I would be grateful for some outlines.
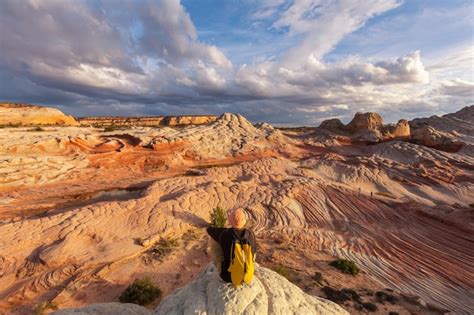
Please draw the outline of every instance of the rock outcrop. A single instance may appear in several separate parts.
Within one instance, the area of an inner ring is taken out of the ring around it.
[[[0,103],[0,125],[20,125],[24,126],[33,125],[69,125],[73,126],[78,125],[77,121],[72,116],[66,115],[59,110],[54,108],[26,104],[8,103]]]
[[[456,152],[463,148],[466,148],[466,153],[472,155],[474,152],[474,104],[463,108],[457,112],[440,116],[433,116],[426,118],[417,118],[409,122],[413,134],[412,139],[416,143],[435,148],[443,151],[452,152]]]
[[[275,272],[263,267],[257,267],[254,279],[250,285],[242,286],[236,289],[230,284],[224,283],[220,278],[214,265],[210,264],[194,281],[182,288],[178,289],[162,301],[152,314],[159,315],[172,315],[205,314],[210,315],[233,314],[263,315],[268,314],[322,314],[326,315],[335,314],[350,314],[340,306],[328,300],[308,295],[285,278]],[[89,314],[148,314],[146,308],[132,307],[128,304],[107,303],[102,305],[98,304],[79,309],[64,310],[52,313],[56,315]]]
[[[217,119],[217,116],[211,115],[185,115],[181,116],[156,116],[134,117],[118,117],[108,116],[86,117],[78,118],[79,124],[86,126],[92,125],[109,126],[172,126],[195,125],[199,125],[211,123]]]
[[[408,121],[403,119],[398,121],[396,124],[392,124],[384,125],[383,118],[378,113],[370,112],[366,113],[357,113],[349,124],[345,125],[338,119],[331,119],[323,121],[318,128],[338,134],[346,135],[357,141],[378,142],[393,139],[400,139],[409,138],[411,133]]]

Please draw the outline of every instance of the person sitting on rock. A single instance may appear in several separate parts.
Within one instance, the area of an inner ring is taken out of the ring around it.
[[[236,287],[243,283],[249,283],[253,277],[255,256],[257,248],[256,239],[253,231],[244,228],[246,221],[244,209],[238,208],[227,213],[227,218],[229,223],[232,227],[228,228],[208,227],[207,232],[210,236],[219,246],[221,251],[222,257],[217,257],[222,261],[217,262],[216,266],[220,271],[220,275],[223,281],[229,283],[233,283]]]

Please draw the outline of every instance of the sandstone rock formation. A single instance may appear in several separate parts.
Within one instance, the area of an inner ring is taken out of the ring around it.
[[[27,104],[7,103],[0,103],[0,125],[21,125],[25,126],[32,125],[69,125],[74,126],[78,124],[76,120],[71,116],[66,115],[59,110],[54,108],[31,105]]]
[[[354,260],[364,272],[355,278],[342,278],[338,285],[385,288],[418,295],[423,300],[458,313],[470,313],[474,271],[470,263],[473,230],[471,205],[474,201],[474,156],[467,145],[454,153],[407,141],[389,141],[370,144],[345,142],[327,137],[323,140],[311,134],[288,134],[265,124],[255,126],[239,115],[225,114],[210,124],[177,128],[136,127],[107,132],[102,129],[86,127],[44,127],[45,131],[35,132],[28,128],[0,128],[0,308],[11,314],[29,313],[34,305],[48,300],[62,308],[79,307],[94,303],[115,301],[126,286],[137,277],[149,276],[161,287],[165,298],[177,288],[190,283],[210,260],[201,244],[205,243],[204,227],[213,207],[245,207],[262,248],[259,263],[284,262],[295,270],[301,270],[295,283],[306,291],[314,289],[315,285],[301,286],[302,280],[313,282],[311,277],[335,257]],[[458,138],[468,145],[472,124],[460,124],[460,118],[450,118],[438,124],[447,128],[451,121]],[[156,258],[153,253],[159,250],[160,240],[175,237],[180,244],[169,256]],[[401,311],[389,305],[378,305],[385,311]],[[324,255],[323,260],[315,261],[315,255]]]
[[[305,294],[302,290],[277,273],[262,267],[257,267],[255,277],[251,285],[234,289],[232,285],[226,284],[221,281],[214,265],[209,265],[203,273],[189,285],[176,291],[162,301],[155,311],[155,315],[165,315],[192,314],[199,313],[212,315],[225,314],[252,314],[256,315],[267,314],[350,314],[333,302]]]
[[[176,315],[199,314],[218,315],[225,314],[247,314],[251,315],[278,314],[319,314],[323,315],[350,314],[346,311],[331,301],[305,294],[302,290],[275,272],[263,267],[257,267],[255,276],[252,284],[235,289],[232,285],[222,282],[214,266],[210,264],[194,281],[182,288],[178,289],[162,301],[153,313],[144,308],[132,307],[128,304],[95,304],[85,308],[65,310],[54,312],[53,315],[92,314],[134,314]]]
[[[354,140],[359,141],[363,141],[376,142],[393,139],[406,139],[410,137],[410,127],[408,121],[403,119],[397,122],[397,124],[392,124],[384,125],[383,118],[377,113],[369,112],[367,113],[357,113],[349,124],[345,125],[338,119],[325,120],[320,124],[319,129],[326,130],[337,134],[348,135]]]
[[[427,118],[418,118],[411,121],[409,123],[413,131],[413,140],[417,143],[449,152],[456,152],[463,149],[466,154],[474,155],[474,131],[472,126],[474,125],[474,104],[464,108],[455,113],[443,115],[442,117],[434,116]]]
[[[91,117],[82,117],[77,119],[80,124],[86,126],[92,125],[107,126],[172,126],[195,125],[199,125],[211,123],[217,119],[217,117],[212,115],[186,115],[182,116],[166,116],[122,117],[107,116]]]

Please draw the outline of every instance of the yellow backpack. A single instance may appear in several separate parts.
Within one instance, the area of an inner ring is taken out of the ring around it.
[[[246,236],[248,232],[247,229],[244,233],[244,237],[240,238],[239,239],[234,230],[233,235],[234,239],[230,255],[231,255],[230,264],[228,270],[230,272],[231,276],[232,283],[237,287],[244,283],[249,284],[253,278],[254,272],[254,255],[250,244]]]

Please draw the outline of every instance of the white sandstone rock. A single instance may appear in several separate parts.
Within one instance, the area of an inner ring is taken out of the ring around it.
[[[230,284],[224,283],[216,272],[216,267],[210,264],[195,280],[186,286],[177,290],[162,301],[155,311],[155,315],[192,314],[204,314],[208,315],[221,314],[282,314],[286,315],[293,314],[350,314],[333,302],[307,294],[283,277],[269,269],[257,266],[255,277],[251,284],[240,287],[236,289]]]

